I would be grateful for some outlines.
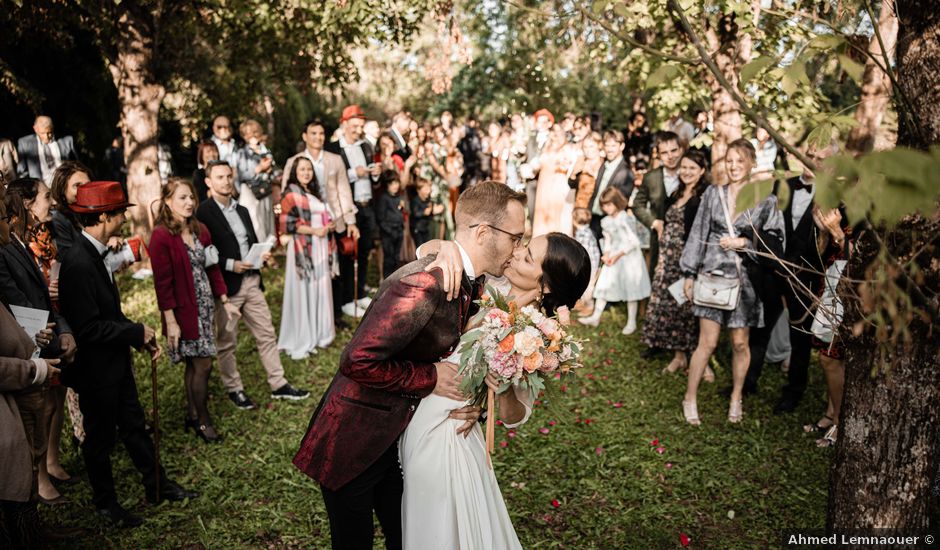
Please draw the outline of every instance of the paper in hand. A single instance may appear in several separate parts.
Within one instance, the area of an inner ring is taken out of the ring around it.
[[[684,285],[685,279],[681,278],[667,288],[672,296],[680,306],[688,301],[684,292]]]
[[[264,242],[262,243],[257,243],[253,244],[243,261],[250,264],[253,269],[260,269],[263,263],[263,256],[271,250],[274,244],[270,242]]]
[[[36,334],[45,329],[49,318],[49,313],[48,311],[14,305],[9,305],[10,309],[14,316],[17,322],[32,339],[35,339]],[[40,349],[38,345],[33,354],[33,358],[38,357],[40,353]]]

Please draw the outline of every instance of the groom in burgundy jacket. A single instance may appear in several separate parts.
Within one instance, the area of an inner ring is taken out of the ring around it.
[[[426,271],[435,258],[429,257],[407,264],[385,280],[342,355],[339,370],[317,408],[293,463],[320,484],[330,521],[333,549],[371,549],[373,545],[373,509],[381,524],[387,550],[402,547],[401,515],[402,477],[398,461],[397,441],[410,421],[421,399],[433,392],[459,401],[466,398],[459,392],[456,365],[439,361],[455,350],[466,322],[475,311],[480,280],[473,275],[501,275],[524,231],[525,195],[511,191],[506,185],[494,182],[481,182],[461,195],[456,208],[457,241],[465,271],[456,300],[449,300],[441,270]],[[476,406],[456,410],[450,416],[470,421],[463,427],[469,429],[480,413]]]

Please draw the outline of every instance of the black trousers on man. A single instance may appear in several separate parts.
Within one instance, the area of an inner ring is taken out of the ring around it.
[[[146,429],[144,412],[140,403],[133,373],[129,365],[124,376],[115,384],[100,388],[79,390],[79,403],[83,418],[85,436],[82,452],[93,493],[94,504],[99,508],[106,508],[118,503],[111,466],[110,455],[116,445],[116,436],[119,435],[135,466],[141,474],[145,488],[152,488],[156,481],[157,470],[154,444]],[[161,472],[161,480],[166,477]]]
[[[336,550],[371,550],[373,546],[373,509],[379,521],[385,538],[386,550],[401,550],[403,543],[401,515],[403,480],[398,458],[398,447],[397,442],[388,448],[380,458],[361,474],[338,490],[333,491],[321,486],[330,524],[332,548]]]

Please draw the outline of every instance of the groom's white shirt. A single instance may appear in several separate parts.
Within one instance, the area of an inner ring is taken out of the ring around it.
[[[461,244],[455,240],[456,241],[452,241],[457,245],[461,258],[463,265],[464,271],[468,278],[472,281],[476,278],[475,270],[469,256]]]

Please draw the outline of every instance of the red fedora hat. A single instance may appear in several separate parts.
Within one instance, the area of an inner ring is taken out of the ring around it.
[[[79,213],[100,213],[109,212],[133,206],[136,206],[128,202],[127,197],[120,183],[113,181],[94,181],[78,186],[76,201],[68,206],[73,211]]]
[[[354,118],[358,118],[365,119],[366,117],[363,111],[359,105],[354,104],[350,105],[343,109],[340,121],[342,123]]]

